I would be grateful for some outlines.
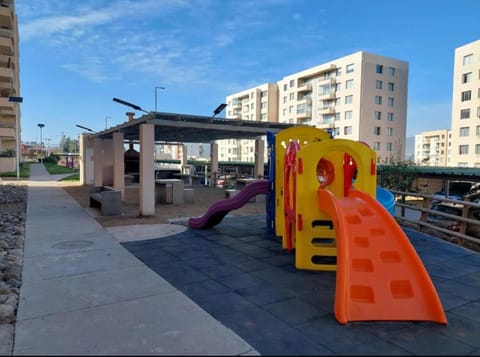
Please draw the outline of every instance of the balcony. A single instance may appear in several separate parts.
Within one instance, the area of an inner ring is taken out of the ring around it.
[[[0,67],[0,82],[9,82],[13,79],[14,75],[13,70],[10,68]]]
[[[14,128],[8,127],[1,127],[0,125],[0,138],[15,138],[15,132]]]
[[[302,105],[302,104],[307,106],[311,106],[312,100],[312,98],[310,97],[304,97],[300,99],[298,99],[297,104],[298,105]]]
[[[0,54],[2,54],[12,56],[14,53],[14,49],[13,40],[12,38],[0,37]]]
[[[324,100],[329,100],[336,99],[336,91],[331,90],[331,91],[319,94],[319,98],[323,101]]]
[[[320,115],[331,114],[335,114],[336,110],[334,106],[327,106],[329,107],[324,107],[319,109],[319,113]]]
[[[308,92],[312,91],[312,84],[310,83],[302,83],[301,85],[300,83],[297,89],[297,92]]]
[[[306,109],[306,110],[299,112],[297,110],[296,117],[298,119],[310,119],[311,121],[311,113],[312,115],[311,109]]]
[[[14,103],[10,102],[8,97],[0,97],[0,108],[3,112],[3,110],[13,111],[14,109]]]
[[[10,7],[4,6],[9,4],[10,3],[2,0],[0,5],[0,26],[3,27],[13,28],[14,24],[14,17],[12,8]]]

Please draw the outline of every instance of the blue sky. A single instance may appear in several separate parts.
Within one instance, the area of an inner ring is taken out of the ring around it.
[[[229,94],[268,82],[276,82],[285,76],[353,53],[361,50],[409,62],[407,137],[423,131],[450,128],[454,52],[455,48],[480,39],[480,0],[364,0],[325,1],[321,0],[89,0],[16,0],[20,37],[20,72],[22,104],[22,141],[40,141],[39,123],[45,124],[41,135],[52,144],[59,143],[62,133],[75,139],[81,131],[76,124],[88,127],[96,131],[119,124],[127,120],[125,112],[133,110],[111,100],[116,97],[138,105],[147,111],[154,111],[157,91],[157,111],[209,115]],[[166,88],[156,90],[157,85]]]

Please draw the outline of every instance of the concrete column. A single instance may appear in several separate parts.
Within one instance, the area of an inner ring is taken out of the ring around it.
[[[113,139],[103,139],[102,145],[103,149],[103,185],[113,186]]]
[[[121,191],[122,200],[124,199],[125,189],[125,176],[124,147],[124,133],[120,132],[114,132],[113,135],[113,187],[117,190]]]
[[[214,186],[216,183],[216,172],[217,174],[219,168],[218,163],[218,144],[212,141],[211,146],[211,165],[210,182],[210,186]]]
[[[187,145],[184,144],[180,147],[182,148],[181,165],[182,170],[181,171],[182,174],[186,173],[186,166],[188,161],[187,156]]]
[[[264,174],[264,160],[265,144],[264,140],[260,139],[256,139],[255,142],[255,155],[254,174],[254,179],[263,178]]]
[[[154,125],[148,124],[140,124],[140,151],[139,155],[140,161],[139,190],[139,198],[140,216],[149,216],[155,214],[155,194],[154,161],[154,151],[155,147],[154,134]]]
[[[93,146],[94,176],[94,186],[98,187],[103,186],[103,166],[104,168],[103,161],[103,143],[102,139],[98,138],[94,138],[93,142]]]

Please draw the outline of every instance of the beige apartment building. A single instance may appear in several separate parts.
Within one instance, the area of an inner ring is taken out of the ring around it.
[[[335,137],[365,142],[377,152],[379,163],[389,163],[403,160],[405,154],[408,77],[408,62],[402,61],[361,51],[309,69],[289,75],[273,84],[265,84],[227,96],[227,118],[287,123],[304,124],[330,130]],[[248,149],[241,143],[234,141],[219,141],[219,161],[253,161],[253,142],[246,142]]]
[[[480,167],[480,40],[462,46],[455,49],[453,83],[451,124],[452,134],[452,147],[451,160],[448,166],[461,167]]]
[[[424,132],[415,136],[415,145],[414,160],[416,165],[423,166],[434,166],[443,167],[448,166],[450,156],[451,134],[451,130],[443,129],[444,130],[439,130]]]
[[[15,172],[18,167],[18,162],[20,150],[21,132],[19,102],[12,101],[13,97],[19,97],[20,93],[19,70],[19,42],[17,18],[15,11],[15,5],[14,0],[1,0],[0,5],[0,172]]]

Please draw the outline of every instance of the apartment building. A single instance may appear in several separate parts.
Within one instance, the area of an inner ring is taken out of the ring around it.
[[[480,167],[480,40],[478,40],[455,49],[453,81],[452,104],[451,124],[452,136],[452,149],[451,160],[448,166],[461,167]]]
[[[408,79],[408,62],[359,51],[353,54],[286,76],[274,84],[267,84],[227,96],[227,118],[272,121],[283,123],[306,124],[331,131],[336,138],[345,138],[365,142],[377,152],[378,163],[390,163],[404,159],[405,152]],[[224,154],[224,158],[219,154],[219,160],[244,161],[239,153],[245,149],[232,142],[219,143],[219,152]],[[253,155],[252,143],[250,145],[251,154]]]
[[[240,119],[248,121],[278,122],[278,86],[275,84],[267,83],[226,97],[227,111],[226,117],[230,119]],[[255,144],[254,140],[240,139],[217,140],[218,148],[218,157],[219,161],[224,161],[255,162]],[[266,138],[262,137],[265,141],[264,160],[266,162],[268,157]]]
[[[415,136],[415,145],[414,160],[416,165],[423,166],[436,166],[443,167],[448,166],[450,156],[451,134],[451,130],[443,129],[444,130],[439,130],[424,132]]]
[[[19,103],[11,100],[20,95],[19,68],[19,45],[18,26],[14,0],[1,0],[0,3],[0,172],[14,172],[17,168],[17,157],[19,157],[21,136],[20,113]]]

